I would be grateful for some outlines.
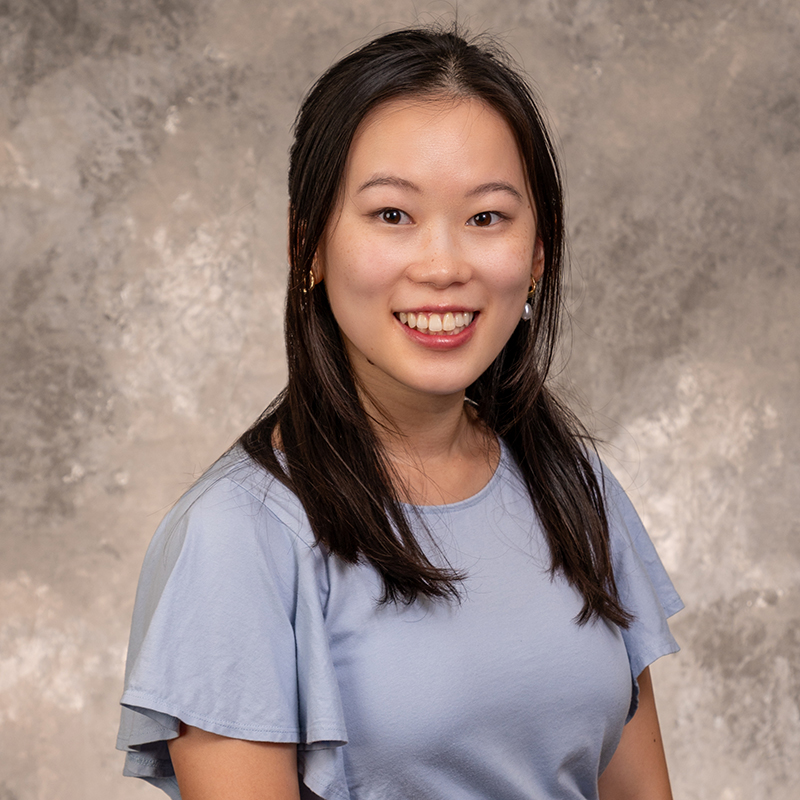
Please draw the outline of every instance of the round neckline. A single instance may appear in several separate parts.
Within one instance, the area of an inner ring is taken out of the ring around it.
[[[500,449],[500,456],[496,467],[491,477],[483,487],[471,496],[452,503],[429,505],[418,505],[411,503],[401,503],[402,507],[413,509],[418,513],[429,514],[439,514],[443,512],[454,512],[468,508],[480,502],[493,491],[495,484],[499,481],[501,474],[506,468],[510,456],[502,439],[498,438]]]

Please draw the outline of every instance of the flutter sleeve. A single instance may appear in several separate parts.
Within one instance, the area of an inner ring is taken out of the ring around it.
[[[676,652],[680,649],[670,630],[667,619],[684,607],[638,515],[626,493],[608,469],[603,466],[602,470],[609,522],[611,548],[615,578],[623,607],[635,617],[628,629],[622,629],[622,635],[627,650],[633,685],[632,699],[628,720],[632,717],[638,705],[638,677],[645,668],[662,656]]]
[[[180,722],[228,737],[248,740],[297,743],[303,783],[321,798],[347,797],[340,746],[347,740],[340,696],[325,629],[324,610],[327,589],[326,559],[302,531],[308,525],[293,494],[266,476],[254,481],[250,469],[218,469],[201,480],[175,507],[156,532],[146,555],[136,596],[128,656],[118,748],[127,751],[125,774],[146,779],[177,800],[180,796],[166,742],[178,735]]]

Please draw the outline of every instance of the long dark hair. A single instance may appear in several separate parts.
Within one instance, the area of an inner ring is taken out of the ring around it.
[[[297,117],[289,171],[289,275],[285,326],[289,384],[240,440],[248,455],[290,487],[301,501],[318,542],[347,563],[368,562],[381,574],[384,592],[380,602],[457,597],[460,574],[432,565],[415,538],[382,446],[358,397],[357,384],[323,285],[312,289],[309,278],[315,254],[340,193],[349,147],[360,122],[377,106],[400,96],[478,98],[500,112],[515,135],[526,170],[544,253],[544,272],[536,290],[532,321],[520,323],[494,362],[465,392],[481,421],[507,444],[517,461],[550,546],[553,572],[561,572],[584,598],[579,624],[598,616],[625,627],[631,618],[620,605],[609,552],[608,527],[602,489],[586,451],[592,442],[574,416],[544,385],[553,357],[559,323],[564,242],[561,180],[554,147],[532,92],[501,49],[490,43],[469,42],[456,30],[408,29],[382,36],[340,60],[321,77],[308,94]],[[285,458],[279,460],[274,449],[277,435]]]

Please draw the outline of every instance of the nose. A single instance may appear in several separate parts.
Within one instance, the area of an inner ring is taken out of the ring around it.
[[[446,225],[432,226],[421,237],[419,250],[408,271],[410,279],[417,283],[426,284],[436,288],[446,288],[454,284],[466,283],[471,275],[471,268],[465,254],[459,244],[458,237]]]

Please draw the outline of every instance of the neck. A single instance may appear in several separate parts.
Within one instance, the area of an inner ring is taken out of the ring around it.
[[[469,425],[462,392],[457,395],[441,397],[412,398],[394,398],[390,404],[362,393],[361,399],[366,410],[375,421],[377,433],[387,453],[397,454],[411,452],[423,457],[452,452],[462,440]]]
[[[400,398],[394,397],[390,407],[362,392],[361,400],[374,422],[375,430],[398,480],[405,500],[416,504],[431,505],[453,502],[470,496],[480,490],[492,475],[499,459],[499,448],[494,437],[477,418],[465,400],[463,391],[453,395]]]

